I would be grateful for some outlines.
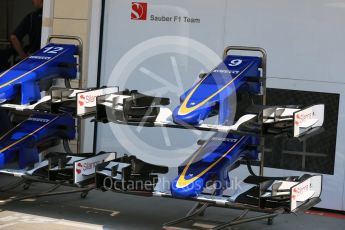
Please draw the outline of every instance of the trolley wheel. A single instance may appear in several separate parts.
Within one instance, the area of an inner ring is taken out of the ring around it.
[[[87,197],[88,193],[89,192],[82,192],[80,195],[81,198],[84,199]]]
[[[273,225],[273,219],[275,218],[270,217],[272,218],[268,218],[267,221],[267,225]]]
[[[25,190],[28,190],[30,187],[30,183],[25,183],[23,186],[24,191]]]

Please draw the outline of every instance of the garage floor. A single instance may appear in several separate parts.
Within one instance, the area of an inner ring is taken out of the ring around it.
[[[86,199],[81,199],[79,194],[75,194],[51,197],[47,197],[16,202],[0,206],[0,230],[6,230],[23,229],[32,230],[82,229],[162,229],[162,224],[184,216],[194,204],[193,202],[184,201],[161,198],[145,198],[116,194],[109,192],[103,193],[99,191],[92,191]],[[345,220],[345,216],[340,215],[333,217],[301,214],[297,216],[293,215],[283,215],[276,218],[272,226],[267,225],[265,221],[260,221],[233,227],[233,229],[247,229],[245,230],[272,229],[304,229],[320,230],[329,229],[344,229]],[[223,209],[209,208],[204,218],[222,220],[229,220],[239,215],[238,211]],[[48,188],[41,185],[32,185],[29,192],[33,192]],[[1,199],[11,196],[7,193],[0,193]],[[9,178],[0,177],[0,185]],[[24,192],[20,187],[16,191]]]

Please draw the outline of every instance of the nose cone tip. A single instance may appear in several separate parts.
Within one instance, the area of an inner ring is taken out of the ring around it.
[[[172,182],[171,191],[171,192],[174,197],[185,198],[195,197],[199,195],[203,190],[204,186],[204,180],[201,178],[199,178],[191,183],[187,184],[184,186],[183,187],[178,185],[179,176]]]
[[[200,113],[199,111],[195,112],[191,112],[187,114],[181,114],[180,111],[180,106],[176,108],[173,113],[173,121],[178,124],[183,125],[198,125],[200,122]]]
[[[0,84],[0,104],[1,104],[7,101],[12,99],[15,95],[16,92],[13,86],[11,85],[9,85],[1,87],[1,82]]]

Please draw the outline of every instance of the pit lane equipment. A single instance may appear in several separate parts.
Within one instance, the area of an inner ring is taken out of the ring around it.
[[[55,44],[50,44],[37,53],[2,74],[2,79],[11,79],[5,92],[1,107],[21,115],[29,117],[7,133],[0,137],[0,174],[18,177],[22,179],[16,186],[5,186],[6,190],[14,188],[23,183],[26,190],[30,184],[37,182],[57,185],[52,189],[43,193],[10,199],[0,202],[4,204],[16,200],[25,199],[29,196],[35,197],[51,195],[56,195],[81,192],[83,199],[93,187],[94,178],[91,173],[95,171],[96,164],[115,159],[115,153],[73,154],[68,142],[76,137],[76,120],[93,117],[96,111],[96,97],[119,91],[116,87],[96,89],[76,89],[70,88],[69,79],[76,78],[78,72],[81,80],[82,41],[79,37],[51,36],[49,42],[53,39],[77,41],[79,45]],[[40,89],[39,81],[53,78],[64,78],[65,87],[53,85],[47,94],[41,98],[42,87]],[[60,145],[62,140],[65,153],[48,153],[50,148]],[[80,188],[75,190],[59,192],[52,192],[62,185]],[[13,94],[20,93],[17,89],[21,89],[21,101],[14,100]],[[84,171],[85,168],[87,174],[74,172]],[[17,167],[14,163],[19,162]]]
[[[290,138],[305,139],[319,131],[324,123],[324,105],[298,106],[286,105],[266,106],[266,53],[262,48],[240,47],[229,47],[225,49],[223,62],[209,73],[202,75],[200,80],[194,86],[181,96],[181,105],[172,111],[165,106],[169,104],[169,99],[153,97],[127,90],[113,94],[97,97],[97,120],[105,123],[112,122],[117,124],[153,127],[163,127],[193,129],[216,132],[210,139],[202,142],[200,148],[183,164],[179,167],[178,175],[171,184],[169,192],[163,192],[150,189],[146,191],[128,191],[115,188],[108,189],[108,183],[97,182],[97,188],[138,195],[147,195],[196,201],[197,205],[183,218],[164,224],[167,228],[191,220],[196,216],[204,213],[209,206],[223,207],[243,210],[243,213],[232,221],[214,226],[215,230],[252,221],[267,219],[270,225],[276,216],[282,213],[293,213],[305,210],[320,202],[322,183],[322,175],[304,175],[300,177],[264,177],[264,142],[265,136],[285,136]],[[124,170],[131,168],[129,163],[116,160],[98,168],[95,178],[102,178],[112,184],[129,182]],[[246,162],[251,175],[244,180],[242,188],[230,196],[223,193],[230,185],[229,172],[238,167],[242,162]],[[257,52],[259,56],[251,56],[229,55],[230,51]],[[251,167],[251,161],[258,161],[260,168],[260,175],[255,175]],[[218,125],[206,124],[207,118],[218,115]],[[265,214],[254,217],[245,217],[249,211],[261,212]],[[148,174],[143,172],[143,178],[160,173],[153,170]],[[238,106],[233,106],[234,95]]]

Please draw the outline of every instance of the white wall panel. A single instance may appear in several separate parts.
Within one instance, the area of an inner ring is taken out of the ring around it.
[[[120,85],[122,89],[126,87],[130,89],[137,89],[144,92],[173,98],[171,108],[178,104],[178,96],[197,79],[200,72],[208,70],[218,64],[224,47],[224,32],[226,4],[225,0],[212,1],[204,0],[175,1],[163,0],[153,0],[147,1],[147,20],[131,20],[132,2],[126,0],[106,1],[103,47],[102,72],[101,85]],[[121,153],[128,152],[139,156],[150,162],[165,163],[169,157],[182,161],[192,154],[196,146],[196,141],[201,135],[184,130],[167,130],[147,128],[141,129],[116,125],[100,125],[100,130],[98,138],[98,150],[117,150]],[[171,17],[171,21],[159,22],[150,20],[152,15],[159,17]],[[184,16],[201,20],[196,23],[185,23]],[[118,70],[114,70],[114,66],[122,65]],[[175,17],[181,17],[181,21],[175,21]],[[196,47],[193,49],[189,49],[194,43]]]
[[[344,23],[345,19],[345,0],[305,0],[301,1],[293,0],[265,0],[261,1],[249,0],[229,0],[227,6],[226,43],[234,45],[257,46],[265,48],[268,54],[268,87],[335,93],[341,94],[340,103],[340,115],[338,125],[338,135],[334,175],[325,175],[321,207],[326,208],[344,210],[345,206],[343,202],[343,189],[338,189],[344,187],[345,148],[341,141],[345,138],[345,119],[344,115],[345,107],[345,80],[343,67],[345,63],[345,47],[342,43],[345,39]],[[284,174],[301,173],[282,170]]]
[[[265,48],[268,53],[269,62],[268,75],[272,77],[342,83],[345,83],[344,71],[343,68],[345,61],[345,48],[344,44],[345,38],[344,24],[345,20],[345,1],[341,0],[263,0],[259,1],[253,0],[228,0],[228,6],[226,23],[226,43],[232,44],[253,45],[259,46]]]

